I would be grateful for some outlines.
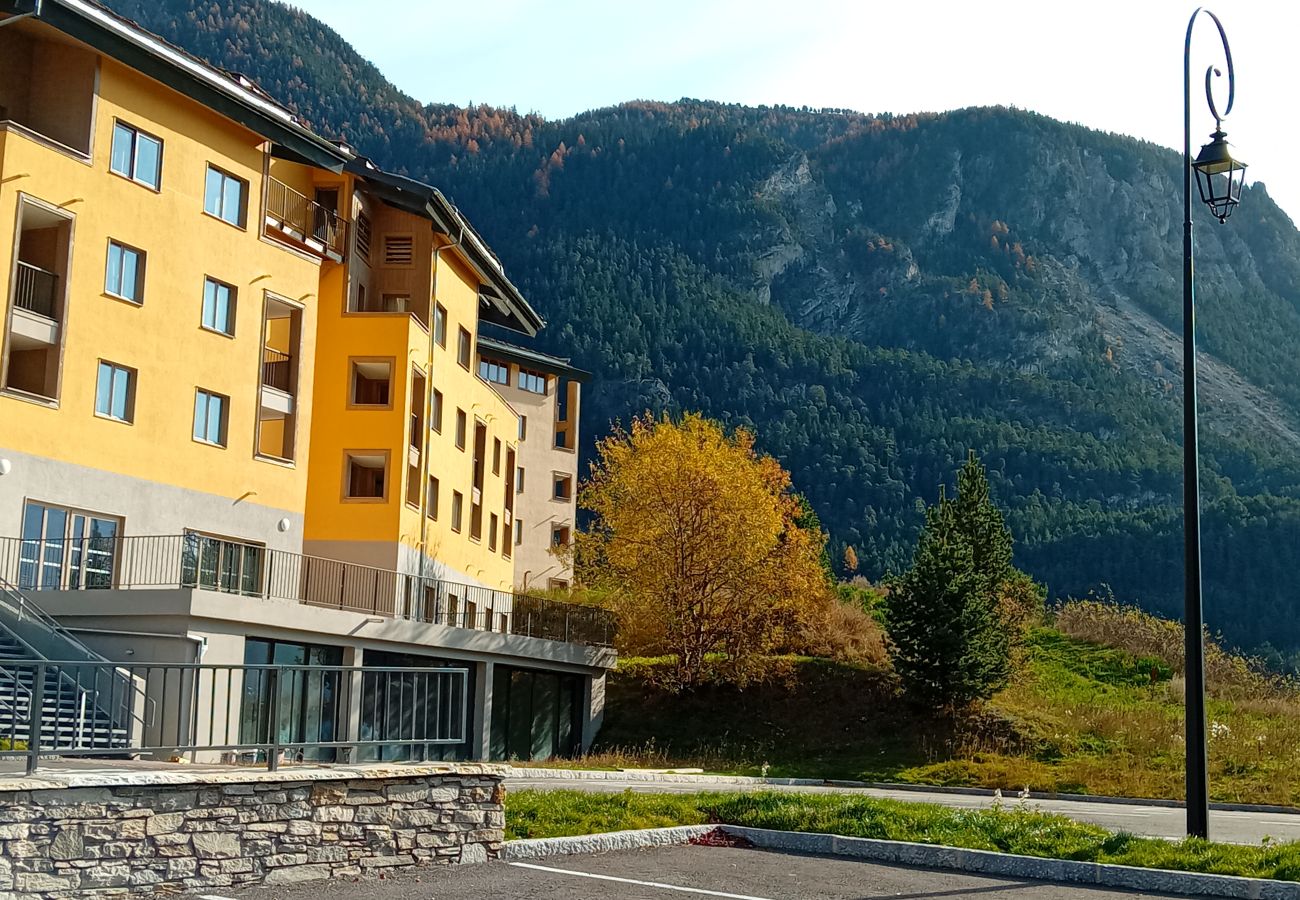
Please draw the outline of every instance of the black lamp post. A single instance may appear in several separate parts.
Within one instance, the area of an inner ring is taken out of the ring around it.
[[[1186,35],[1184,76],[1184,263],[1183,267],[1184,385],[1185,648],[1186,807],[1188,835],[1208,837],[1208,760],[1206,728],[1201,567],[1194,285],[1191,190],[1194,171],[1201,198],[1223,224],[1239,202],[1246,165],[1232,158],[1221,123],[1232,110],[1235,88],[1231,54],[1223,26],[1212,12],[1199,8],[1191,16]],[[1210,143],[1203,147],[1194,161],[1191,157],[1191,75],[1190,62],[1193,27],[1201,11],[1210,17],[1218,29],[1225,55],[1228,80],[1228,102],[1221,116],[1216,107],[1211,90],[1212,77],[1222,74],[1213,66],[1207,68],[1205,79],[1207,104],[1217,123]]]

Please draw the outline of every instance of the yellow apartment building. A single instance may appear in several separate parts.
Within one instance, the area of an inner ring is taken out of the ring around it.
[[[220,670],[230,678],[223,691],[194,689],[169,744],[267,756],[268,734],[320,759],[348,752],[381,757],[544,758],[588,745],[601,719],[604,673],[614,664],[609,621],[595,611],[517,597],[515,529],[521,426],[516,406],[478,374],[480,325],[493,324],[529,337],[544,325],[479,235],[437,189],[382,171],[349,148],[315,134],[247,79],[213,68],[89,0],[0,0],[0,662],[0,685],[23,660],[78,659],[108,666],[172,665],[202,684],[201,673]],[[385,744],[411,716],[369,712],[342,686],[395,668],[439,672],[454,689],[439,695],[419,734]],[[126,722],[83,689],[78,696],[110,747],[141,747],[165,726],[137,714]],[[288,695],[268,672],[302,666]],[[0,719],[25,701],[0,689]],[[131,691],[157,687],[148,674]]]

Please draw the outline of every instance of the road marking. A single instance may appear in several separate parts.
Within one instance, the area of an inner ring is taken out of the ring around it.
[[[771,900],[771,898],[765,898],[668,884],[564,869],[520,862],[507,863],[515,867],[621,883],[672,891],[739,900]]]

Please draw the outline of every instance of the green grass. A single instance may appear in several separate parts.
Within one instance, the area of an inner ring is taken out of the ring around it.
[[[1177,798],[1183,797],[1182,682],[1162,660],[1073,639],[1047,627],[1030,634],[1016,678],[980,714],[955,721],[905,703],[887,672],[806,658],[774,658],[764,678],[743,690],[714,683],[677,696],[656,687],[655,673],[664,660],[626,659],[608,682],[605,724],[592,755],[577,764],[600,768],[698,766],[710,772],[775,776],[820,777],[1082,793]],[[1208,709],[1215,727],[1210,745],[1211,790],[1214,800],[1300,805],[1300,699],[1282,694],[1252,696],[1211,696]]]
[[[529,790],[510,793],[506,803],[506,839],[579,835],[626,829],[709,823],[728,824],[781,830],[927,843],[1040,857],[1300,881],[1300,843],[1253,846],[1219,844],[1193,839],[1175,842],[1111,832],[1096,826],[1018,806],[988,810],[953,809],[939,806],[851,796],[777,793],[619,794]]]

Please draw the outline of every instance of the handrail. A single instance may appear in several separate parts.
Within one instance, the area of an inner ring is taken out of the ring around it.
[[[15,284],[15,305],[19,308],[24,309],[50,319],[54,319],[54,300],[57,288],[57,274],[21,260],[18,260]]]
[[[94,539],[112,562],[111,576],[102,584],[84,586],[59,579],[40,585],[40,572],[22,568],[36,566],[35,549],[61,542],[57,540],[0,538],[0,573],[19,580],[20,589],[80,589],[197,588],[438,625],[511,633],[516,635],[597,646],[612,646],[616,626],[608,610],[323,557],[307,555],[194,533],[179,535],[120,536]]]
[[[263,357],[262,384],[287,393],[290,393],[293,356],[286,352],[264,345]]]
[[[324,249],[341,256],[345,253],[347,219],[336,211],[325,207],[276,178],[270,177],[268,181],[266,217],[280,223],[280,231],[288,231],[297,243],[310,247],[317,241]]]

